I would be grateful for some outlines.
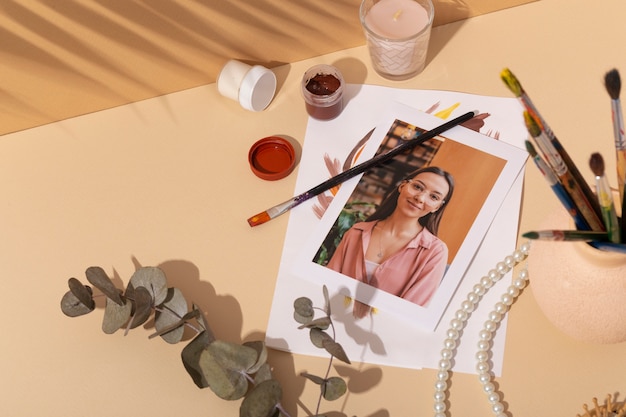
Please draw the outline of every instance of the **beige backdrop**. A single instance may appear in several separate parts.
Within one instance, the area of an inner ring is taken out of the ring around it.
[[[358,20],[359,0],[243,0],[103,1],[5,0],[0,5],[0,110],[2,114],[0,134],[11,132],[90,112],[213,82],[223,63],[232,58],[272,67],[363,44],[364,40]],[[524,3],[531,0],[436,0],[435,25],[442,24]]]

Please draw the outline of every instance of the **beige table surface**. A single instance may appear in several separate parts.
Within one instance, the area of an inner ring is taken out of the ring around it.
[[[257,138],[280,133],[301,142],[308,122],[299,91],[300,75],[315,63],[331,63],[340,68],[348,82],[386,85],[400,88],[437,89],[510,97],[498,76],[504,66],[513,69],[586,176],[588,155],[595,150],[611,155],[612,137],[609,101],[601,79],[609,68],[626,69],[626,3],[616,0],[595,3],[579,0],[544,0],[435,28],[427,66],[420,76],[402,83],[386,81],[373,72],[364,46],[278,67],[279,91],[266,112],[251,113],[219,95],[213,84],[1,137],[0,263],[3,277],[2,338],[0,345],[0,416],[178,416],[237,416],[238,404],[217,399],[209,390],[197,390],[180,364],[180,346],[147,339],[151,329],[137,329],[125,337],[100,332],[102,310],[74,320],[63,316],[58,305],[69,277],[83,278],[87,266],[98,265],[125,284],[137,265],[161,266],[174,284],[204,309],[217,336],[235,342],[264,337],[288,216],[251,230],[244,219],[292,194],[297,174],[273,183],[254,178],[246,164],[247,149]],[[624,400],[626,365],[624,344],[600,345],[577,342],[557,331],[540,312],[530,289],[525,291],[510,313],[503,373],[497,381],[511,416],[575,416],[593,398],[616,392]],[[322,410],[339,410],[331,416],[427,416],[432,414],[434,370],[419,371],[355,364],[349,381],[350,394],[337,402],[324,404]],[[269,358],[285,391],[284,405],[294,417],[314,407],[318,388],[297,375],[300,371],[322,372],[327,361],[273,351]],[[520,231],[537,227],[548,213],[560,207],[536,169],[527,169]],[[488,404],[475,375],[454,374],[450,390],[450,412],[457,416],[490,415]]]

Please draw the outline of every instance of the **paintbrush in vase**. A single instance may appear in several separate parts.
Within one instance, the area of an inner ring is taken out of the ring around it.
[[[613,69],[605,74],[605,87],[611,99],[612,120],[614,133],[614,138],[616,153],[616,165],[617,177],[621,206],[621,227],[620,229],[622,242],[626,244],[626,222],[624,218],[626,215],[626,192],[625,188],[626,176],[626,141],[624,129],[624,122],[620,99],[621,85],[621,78],[617,69]]]
[[[550,140],[556,150],[560,155],[563,161],[566,165],[570,174],[576,181],[579,185],[586,198],[590,203],[598,218],[601,216],[601,210],[593,192],[567,152],[555,135],[539,112],[515,75],[507,68],[501,72],[501,78],[505,84],[518,99],[522,105],[538,122],[540,128]]]
[[[590,158],[589,163],[591,169],[595,177],[597,197],[602,210],[602,214],[605,227],[607,233],[610,241],[614,243],[620,243],[621,239],[620,234],[620,229],[610,186],[605,174],[605,166],[603,157],[598,153],[593,153]]]
[[[550,167],[561,183],[576,207],[581,216],[587,224],[585,229],[600,231],[605,231],[603,220],[595,211],[592,204],[583,191],[582,186],[571,173],[561,157],[544,131],[541,130],[535,117],[527,111],[524,111],[524,117],[527,129],[545,158]],[[597,197],[593,196],[594,200]]]
[[[378,166],[389,161],[399,154],[405,152],[414,148],[426,141],[439,135],[446,131],[471,119],[479,113],[476,111],[471,111],[442,124],[428,131],[416,135],[413,139],[406,141],[385,153],[374,157],[359,164],[302,193],[251,217],[247,220],[249,225],[252,227],[263,224],[283,214],[311,198],[320,194],[354,177],[363,173],[373,167]]]

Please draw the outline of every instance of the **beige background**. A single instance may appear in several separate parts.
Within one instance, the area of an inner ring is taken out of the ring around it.
[[[212,56],[203,42],[213,38],[199,15],[208,7],[195,2],[175,3],[195,27],[195,42],[184,42],[189,26],[168,25],[175,14],[170,10],[153,11],[144,3],[134,3],[134,12],[121,12],[108,2],[2,2],[1,72],[2,130],[10,132],[150,96],[156,99],[1,137],[0,261],[3,287],[0,356],[0,415],[17,416],[151,415],[236,416],[239,404],[216,399],[210,392],[194,388],[179,359],[181,347],[147,339],[150,329],[109,336],[100,331],[101,312],[74,320],[62,316],[58,303],[69,277],[83,278],[85,268],[98,264],[117,279],[126,283],[137,264],[162,266],[174,284],[204,307],[218,336],[233,341],[262,338],[267,319],[288,216],[251,230],[244,220],[259,209],[270,206],[292,194],[296,175],[277,182],[260,181],[249,172],[245,157],[251,142],[266,135],[282,134],[301,142],[308,121],[298,89],[301,73],[315,63],[335,63],[349,82],[448,90],[511,97],[497,75],[505,66],[514,70],[586,176],[586,159],[595,150],[611,155],[612,132],[608,97],[602,85],[603,74],[612,67],[626,69],[624,1],[609,0],[594,8],[582,0],[544,0],[436,27],[433,32],[427,67],[420,76],[402,83],[387,82],[372,71],[362,38],[351,48],[291,62],[280,53],[248,56],[242,51],[241,58],[290,63],[275,67],[280,91],[266,112],[251,113],[218,95],[214,84],[165,97],[159,94],[211,82],[207,62],[234,57],[223,50]],[[575,416],[590,399],[612,393],[624,400],[625,344],[599,345],[573,340],[555,329],[541,312],[530,290],[526,290],[510,312],[503,376],[496,381],[512,416]],[[432,414],[434,370],[416,371],[357,364],[346,370],[351,394],[336,403],[324,404],[323,410],[342,410],[330,416],[427,416]],[[318,390],[297,375],[300,371],[323,372],[327,361],[272,351],[269,359],[285,389],[285,405],[293,415],[302,416],[315,405]],[[520,232],[536,228],[559,204],[534,168],[527,169]],[[450,411],[455,416],[489,415],[490,409],[475,375],[454,374],[450,391]],[[203,120],[201,134],[176,128],[192,118]],[[157,29],[164,27],[180,35],[166,41]],[[267,41],[286,44],[291,37],[283,33]],[[147,14],[159,24],[141,23]],[[103,23],[112,33],[98,32]],[[606,172],[615,172],[609,158]]]
[[[232,0],[226,1],[194,0],[152,1],[29,0],[23,1],[7,0],[0,4],[0,108],[2,114],[0,133],[6,133],[159,95],[214,82],[221,66],[230,58],[272,67],[363,44],[364,40],[358,17],[359,0]],[[436,2],[435,26],[523,3],[530,0],[443,0]]]

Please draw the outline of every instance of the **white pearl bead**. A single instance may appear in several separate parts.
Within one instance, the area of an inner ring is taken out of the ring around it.
[[[487,399],[488,397],[488,401],[492,404],[496,403],[500,401],[500,396],[496,391],[489,393]]]
[[[457,310],[455,314],[455,318],[464,322],[465,320],[466,322],[469,316],[468,312],[462,309],[461,310]]]
[[[476,363],[476,369],[479,373],[483,373],[488,371],[490,367],[488,362],[484,361],[481,361]]]
[[[507,306],[511,306],[512,305],[514,301],[514,297],[506,293],[501,296],[501,302]]]
[[[458,330],[450,328],[449,328],[446,333],[447,337],[454,340],[458,340],[458,339],[460,335],[458,331]]]
[[[486,289],[481,285],[480,284],[476,284],[475,286],[474,284],[473,291],[474,293],[480,296],[484,295],[486,293]]]
[[[478,374],[479,380],[482,384],[484,384],[490,382],[492,379],[492,375],[488,372],[483,372]]]
[[[508,272],[510,268],[503,262],[500,262],[496,264],[496,269],[500,274],[504,274]]]
[[[490,288],[493,284],[493,283],[489,277],[487,276],[483,276],[485,277],[482,277],[480,282],[482,286],[486,289]]]
[[[446,359],[441,359],[439,362],[439,366],[437,367],[441,370],[445,370],[446,371],[450,369],[451,369],[451,361]]]
[[[447,371],[443,370],[439,370],[437,373],[437,378],[438,382],[441,381],[443,381],[445,385],[445,381],[449,378],[449,374]],[[444,386],[443,390],[445,390],[446,386]]]
[[[491,332],[495,332],[497,328],[497,324],[494,321],[490,320],[486,320],[484,324],[484,329]]]
[[[494,310],[499,313],[501,314],[505,314],[507,312],[508,308],[509,307],[500,302],[499,302],[495,304]]]
[[[484,341],[490,341],[492,337],[492,332],[490,332],[484,329],[479,332],[479,338]]]
[[[434,398],[435,402],[443,402],[446,398],[445,392],[437,391],[434,394]]]
[[[498,281],[501,277],[501,275],[497,270],[493,269],[489,271],[488,275],[492,282],[494,283]]]
[[[519,277],[513,281],[513,285],[514,285],[521,290],[522,289],[526,287],[527,283],[527,281],[526,280]]]
[[[466,300],[470,302],[470,303],[477,304],[480,300],[480,296],[472,292],[471,292],[469,293],[468,294]]]
[[[483,385],[483,391],[486,393],[490,393],[495,391],[495,386],[493,383],[489,382],[484,384]]]
[[[501,402],[497,402],[492,405],[492,411],[496,414],[502,413],[504,411],[504,407],[502,403]]]
[[[513,285],[512,285],[507,288],[507,293],[513,297],[517,297],[520,293],[520,289],[517,287]]]
[[[450,325],[451,328],[456,330],[460,330],[463,328],[464,324],[462,321],[455,318],[451,320]]]
[[[526,280],[529,278],[528,271],[527,269],[524,269],[520,271],[518,276],[523,279]]]
[[[513,268],[514,267],[516,263],[513,257],[509,255],[505,257],[504,262],[509,268]]]
[[[490,349],[491,345],[491,343],[487,340],[479,340],[478,344],[477,345],[479,350],[483,350],[486,351]]]
[[[438,413],[441,413],[445,411],[446,410],[446,406],[444,402],[435,402],[434,407],[434,411]]]
[[[518,263],[522,261],[525,257],[525,255],[522,251],[518,250],[516,250],[513,254],[513,256],[514,260]]]
[[[473,312],[475,308],[475,304],[468,300],[464,300],[461,304],[461,306],[462,310],[468,313],[469,313]]]
[[[446,381],[441,380],[436,382],[435,387],[436,391],[445,392],[448,386]]]
[[[528,254],[530,250],[531,244],[528,240],[528,242],[523,243],[520,248],[520,249],[525,255],[529,255]]]
[[[489,354],[488,352],[483,350],[479,350],[476,354],[475,357],[477,361],[483,362],[488,360],[489,358]]]
[[[503,316],[502,314],[496,311],[491,311],[488,316],[489,320],[491,320],[495,322],[498,322],[502,320]]]
[[[457,344],[456,340],[448,338],[447,337],[444,341],[444,347],[451,350],[456,348]]]
[[[442,349],[440,353],[441,357],[442,358],[448,360],[452,358],[453,357],[453,353],[452,350],[448,349]]]

